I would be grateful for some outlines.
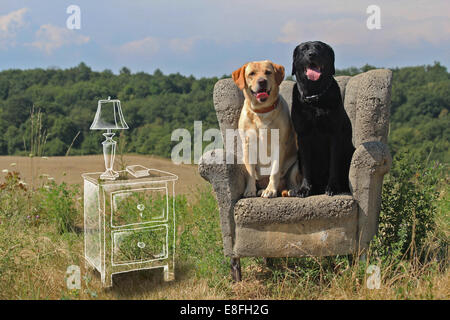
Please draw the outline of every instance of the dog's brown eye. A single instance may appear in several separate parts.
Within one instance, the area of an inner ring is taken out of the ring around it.
[[[255,74],[255,72],[253,71],[249,73],[249,76],[254,76]]]
[[[268,70],[266,72],[265,70],[265,75],[269,75],[273,73],[272,72]]]

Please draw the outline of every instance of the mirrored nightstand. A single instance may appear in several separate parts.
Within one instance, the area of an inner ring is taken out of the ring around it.
[[[148,176],[136,178],[124,171],[119,171],[120,177],[126,177],[115,180],[100,180],[101,172],[83,174],[84,184],[84,221],[85,253],[86,265],[97,269],[100,273],[103,286],[108,287],[112,286],[112,274],[144,269],[164,268],[164,280],[169,281],[174,279],[175,227],[175,181],[179,178],[171,173],[150,168]]]

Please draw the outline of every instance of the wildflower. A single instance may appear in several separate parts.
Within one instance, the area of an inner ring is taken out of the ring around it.
[[[41,217],[38,215],[36,215],[36,219],[39,219]]]

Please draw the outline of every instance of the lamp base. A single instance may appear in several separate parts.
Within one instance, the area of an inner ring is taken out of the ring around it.
[[[100,175],[100,179],[103,180],[114,180],[119,177],[119,173],[114,171],[110,169],[109,169]]]

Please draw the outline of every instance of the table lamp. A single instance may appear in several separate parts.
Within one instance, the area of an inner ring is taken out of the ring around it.
[[[115,180],[119,175],[119,173],[113,170],[116,146],[117,142],[112,139],[115,134],[110,130],[121,130],[129,128],[123,117],[120,100],[115,99],[111,100],[109,96],[107,100],[99,100],[96,114],[93,122],[90,127],[90,130],[106,130],[108,131],[102,135],[105,136],[106,140],[102,142],[104,159],[105,163],[106,171],[100,175],[100,179],[105,180]]]

